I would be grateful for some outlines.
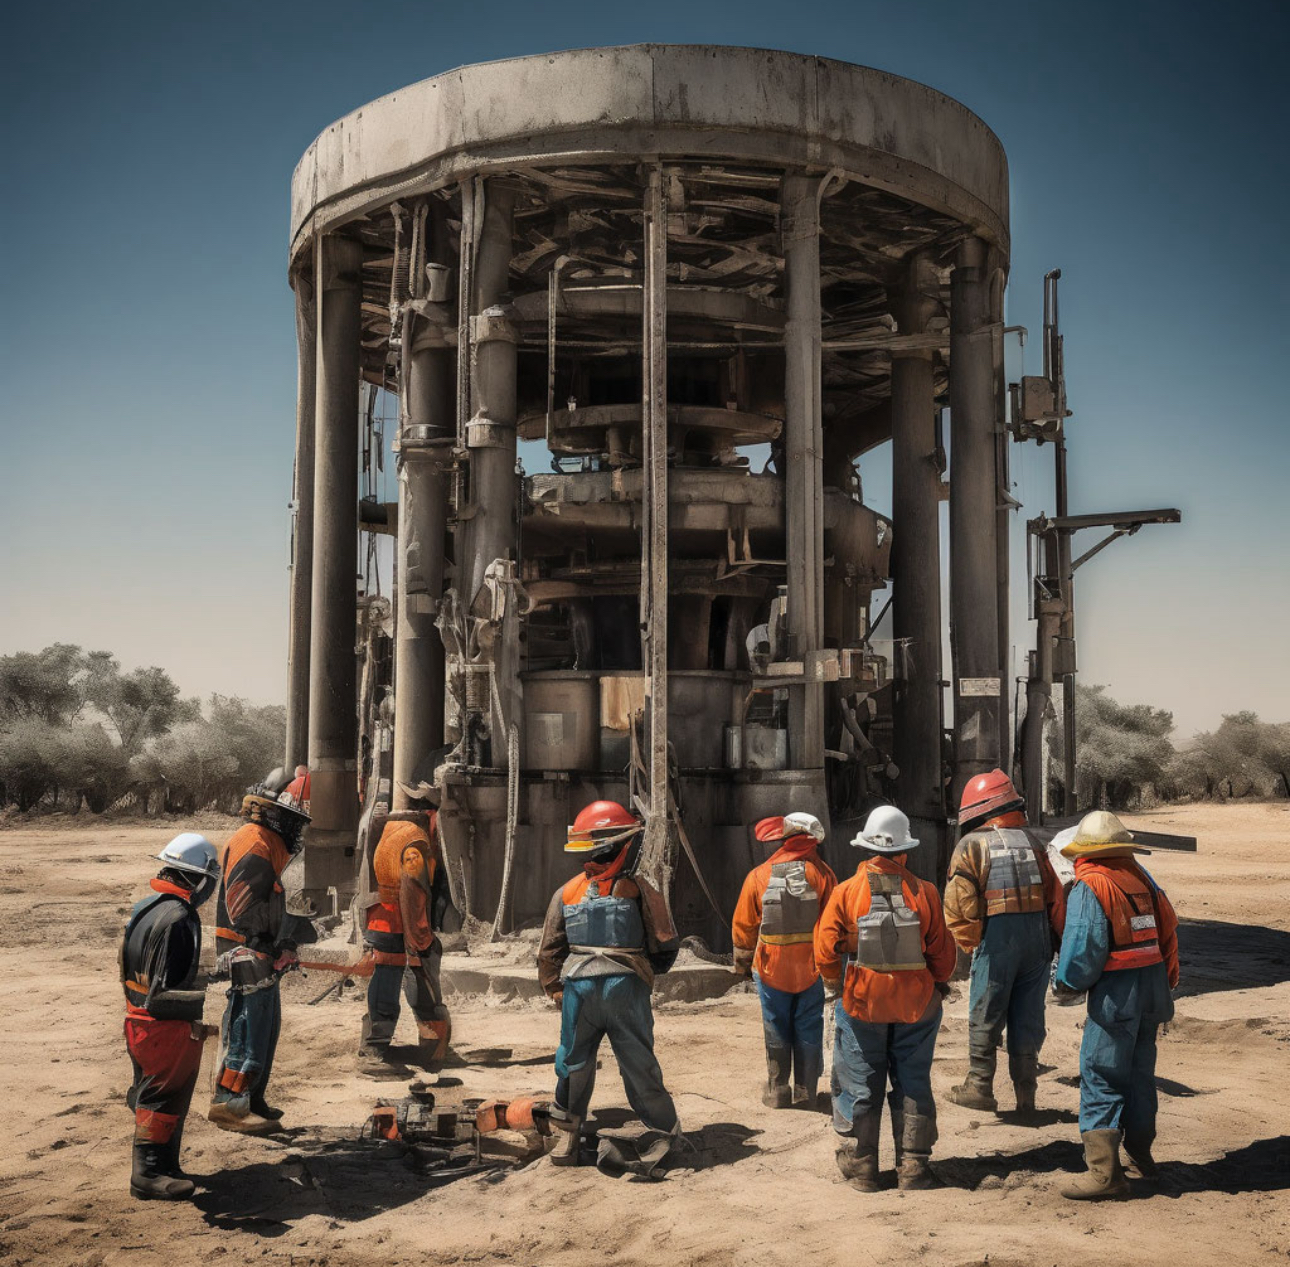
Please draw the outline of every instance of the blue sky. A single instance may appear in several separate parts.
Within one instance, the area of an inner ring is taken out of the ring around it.
[[[1011,161],[1013,254],[1007,318],[1032,330],[1028,372],[1037,372],[1042,272],[1062,267],[1074,510],[1180,505],[1185,522],[1117,543],[1079,574],[1082,680],[1108,683],[1120,698],[1172,708],[1184,736],[1239,708],[1290,719],[1290,588],[1287,408],[1288,292],[1285,8],[1275,4],[1133,4],[771,3],[519,4],[503,0],[481,8],[400,3],[93,4],[77,1],[12,11],[3,85],[5,289],[0,315],[0,530],[0,653],[62,639],[114,650],[127,665],[161,663],[189,690],[280,701],[284,692],[286,547],[295,381],[293,306],[285,275],[289,176],[303,149],[330,121],[374,97],[462,63],[571,47],[644,41],[737,43],[825,54],[910,76],[959,98],[1000,135]],[[1031,448],[1013,457],[1026,516],[1048,506],[1050,457]],[[888,483],[875,456],[866,482],[879,506]]]

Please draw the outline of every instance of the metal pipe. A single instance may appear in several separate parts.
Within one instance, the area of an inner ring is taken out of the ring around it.
[[[316,425],[308,763],[311,771],[311,808],[314,832],[353,832],[357,824],[356,754],[357,740],[355,635],[358,516],[358,402],[359,398],[362,246],[359,242],[334,235],[320,239],[317,256],[318,335],[316,377]]]
[[[414,799],[409,790],[433,778],[426,759],[444,744],[444,646],[434,622],[443,593],[456,382],[453,350],[445,336],[450,317],[445,308],[442,323],[407,317],[412,325],[404,330],[407,363],[402,424],[396,442],[399,478],[399,579],[396,614],[395,673],[395,709],[392,805],[397,810],[412,808]]]
[[[517,452],[516,417],[517,336],[501,305],[509,289],[514,191],[492,180],[487,182],[475,269],[470,343],[475,357],[471,372],[472,412],[465,439],[470,455],[470,501],[473,513],[469,523],[465,582],[461,596],[468,609],[483,582],[486,569],[497,558],[515,558],[517,528],[514,511]]]
[[[823,646],[823,445],[821,355],[821,286],[819,262],[820,206],[821,179],[790,174],[781,181],[781,227],[786,299],[785,358],[785,521],[787,570],[788,625],[793,657],[805,663],[808,683],[790,689],[789,758],[796,769],[818,769],[824,765],[823,684],[811,681],[814,655]]]
[[[937,462],[936,414],[933,352],[911,349],[893,352],[891,377],[893,534],[891,564],[894,586],[893,635],[904,647],[905,678],[897,682],[893,706],[893,756],[899,771],[900,804],[916,826],[915,837],[942,831],[945,817],[941,762],[942,698],[939,523],[940,477]],[[937,279],[929,258],[920,254],[909,261],[901,287],[890,297],[901,333],[922,334],[936,309]],[[923,860],[930,877],[941,872],[936,848],[916,851],[914,861]]]
[[[986,269],[986,243],[971,237],[960,246],[951,280],[951,344],[949,386],[951,414],[950,593],[955,693],[955,775],[952,795],[956,804],[967,779],[998,766],[1003,667],[999,662],[999,630],[997,594],[997,483],[995,431],[996,395],[989,278]]]
[[[668,751],[668,520],[669,514],[666,314],[668,198],[662,170],[657,166],[650,170],[644,205],[644,288],[642,310],[642,404],[643,434],[641,619],[648,714],[646,772],[649,799],[642,861],[665,894],[670,890]]]
[[[289,590],[289,630],[286,732],[283,768],[289,774],[308,757],[311,615],[314,512],[315,419],[317,329],[313,270],[293,272],[292,281],[295,294],[298,370],[295,459],[293,477],[291,558]]]

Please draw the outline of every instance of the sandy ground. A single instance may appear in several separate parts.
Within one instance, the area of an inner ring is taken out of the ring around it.
[[[77,824],[0,831],[1,1054],[6,1094],[0,1100],[0,1262],[83,1267],[247,1261],[313,1267],[442,1263],[596,1264],[942,1263],[946,1264],[1267,1263],[1290,1258],[1290,914],[1290,812],[1284,804],[1173,808],[1134,819],[1143,827],[1198,835],[1198,854],[1158,853],[1148,863],[1182,914],[1183,978],[1176,1021],[1160,1044],[1162,1182],[1125,1202],[1088,1207],[1063,1201],[1057,1189],[1081,1163],[1075,1119],[1081,1009],[1050,1008],[1039,1125],[962,1111],[943,1098],[965,1070],[965,992],[948,1006],[933,1073],[941,1105],[936,1164],[948,1186],[936,1192],[861,1196],[837,1181],[827,1118],[803,1111],[768,1112],[760,1103],[761,1041],[756,999],[743,988],[721,999],[658,1008],[658,1054],[697,1152],[661,1184],[553,1168],[545,1158],[516,1171],[465,1178],[436,1188],[410,1171],[395,1150],[349,1142],[378,1096],[400,1090],[358,1077],[353,1058],[362,1006],[357,997],[308,1006],[329,978],[290,981],[272,1095],[296,1130],[277,1140],[244,1139],[215,1131],[199,1112],[189,1122],[185,1162],[203,1184],[194,1204],[135,1203],[127,1193],[130,1116],[122,1101],[129,1081],[115,963],[122,919],[152,873],[148,858],[178,827]],[[453,1002],[458,1049],[510,1048],[505,1062],[458,1069],[464,1093],[489,1097],[549,1088],[559,1018],[542,1003],[457,995]],[[611,1124],[624,1118],[622,1085],[606,1051],[595,1103]],[[211,987],[206,1018],[217,1020],[223,997]],[[203,1109],[210,1051],[196,1102]]]

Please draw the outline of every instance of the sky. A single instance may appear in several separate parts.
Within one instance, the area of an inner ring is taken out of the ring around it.
[[[1118,542],[1077,573],[1081,681],[1107,684],[1119,699],[1172,709],[1180,738],[1217,724],[1222,713],[1251,708],[1270,721],[1290,719],[1290,495],[1290,435],[1283,387],[1289,350],[1288,111],[1282,84],[1290,20],[1279,3],[954,4],[948,0],[775,4],[744,0],[639,6],[498,0],[486,6],[283,0],[205,5],[66,2],[11,10],[0,103],[6,190],[0,217],[6,249],[0,343],[0,655],[61,640],[114,651],[126,666],[161,664],[188,694],[235,693],[266,704],[285,698],[287,552],[296,370],[293,302],[286,278],[289,177],[316,133],[365,101],[464,63],[568,48],[641,42],[730,43],[823,54],[915,78],[960,100],[994,128],[1010,156],[1013,265],[1006,321],[1029,327],[1026,373],[1038,373],[1042,274],[1061,267],[1074,512],[1177,505],[1184,521]],[[1051,507],[1051,449],[1016,448],[1012,463],[1025,518]],[[1014,534],[1014,637],[1024,664],[1024,556],[1020,518]],[[878,510],[890,506],[882,450],[865,463],[866,489]]]

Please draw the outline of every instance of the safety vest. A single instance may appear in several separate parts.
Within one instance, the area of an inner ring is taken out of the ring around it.
[[[984,882],[985,915],[989,917],[1001,914],[1037,912],[1045,909],[1042,874],[1033,842],[1023,830],[993,828],[985,840],[987,867]]]
[[[135,948],[139,953],[139,962],[135,962],[135,956],[131,954],[131,938],[146,917],[165,901],[176,901],[188,905],[176,894],[159,892],[146,897],[136,904],[126,925],[120,952],[120,976],[127,1003],[134,1008],[146,1009],[150,983],[142,962],[146,952],[146,943]],[[195,946],[190,976],[195,975],[197,955]]]
[[[857,917],[857,949],[855,959],[857,965],[873,971],[885,973],[926,970],[927,964],[923,949],[921,928],[917,912],[909,908],[905,901],[901,876],[872,871],[867,875],[870,891],[870,907],[868,912]]]
[[[1111,947],[1103,971],[1113,971],[1145,967],[1165,962],[1159,944],[1154,886],[1136,869],[1110,869],[1089,861],[1079,869],[1078,878],[1090,888],[1106,916],[1110,927]]]
[[[807,876],[805,860],[796,860],[772,864],[770,877],[762,897],[761,940],[770,945],[788,945],[811,942],[819,913],[819,895]]]
[[[646,934],[639,904],[635,899],[600,894],[598,881],[591,880],[580,903],[563,903],[566,933],[571,949],[612,949],[639,953],[644,950]]]

